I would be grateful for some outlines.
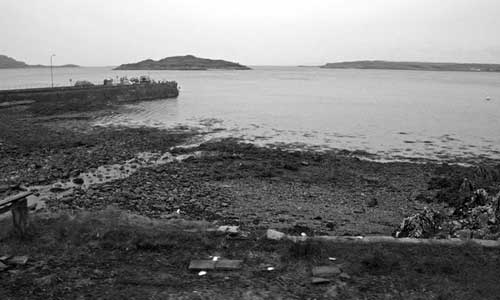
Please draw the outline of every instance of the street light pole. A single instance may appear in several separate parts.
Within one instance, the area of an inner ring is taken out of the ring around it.
[[[54,87],[53,80],[53,65],[52,60],[53,62],[53,57],[57,55],[53,54],[52,54],[50,58],[50,62],[51,78],[51,85],[52,89]]]

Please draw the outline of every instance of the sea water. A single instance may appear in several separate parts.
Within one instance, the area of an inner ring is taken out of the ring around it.
[[[78,80],[100,82],[105,78],[130,77],[149,74],[155,80],[176,80],[181,88],[179,98],[143,102],[129,106],[122,113],[95,121],[99,125],[149,126],[167,128],[182,126],[194,127],[209,132],[208,138],[233,137],[261,145],[275,145],[280,143],[293,147],[319,150],[334,149],[363,150],[388,160],[406,158],[446,159],[500,158],[500,73],[407,71],[399,70],[358,70],[324,69],[312,67],[258,67],[245,71],[114,71],[111,67],[85,68],[54,68],[54,86],[68,85]],[[50,86],[50,69],[17,69],[13,70],[0,70],[0,89]]]

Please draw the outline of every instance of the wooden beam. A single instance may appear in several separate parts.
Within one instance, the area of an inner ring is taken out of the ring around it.
[[[9,211],[10,211],[10,210],[12,206],[11,204],[8,205],[0,206],[0,214],[5,213]]]
[[[27,197],[33,194],[33,192],[31,191],[26,191],[28,192],[23,192],[16,195],[13,195],[8,197],[3,200],[0,200],[0,206],[2,206],[10,203],[15,202],[22,199]]]

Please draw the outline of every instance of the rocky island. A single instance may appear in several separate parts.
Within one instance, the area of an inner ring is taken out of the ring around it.
[[[196,57],[192,55],[187,55],[183,56],[174,56],[161,59],[157,61],[150,59],[145,60],[135,63],[123,64],[115,68],[114,70],[205,70],[214,69],[237,70],[249,70],[250,68],[241,64],[222,60],[216,60]]]
[[[322,68],[341,69],[378,69],[401,70],[410,70],[433,71],[450,71],[473,72],[500,72],[500,64],[487,64],[465,63],[442,63],[420,62],[400,62],[376,60],[371,60],[369,61],[354,61],[346,62],[328,63],[320,67]]]
[[[5,55],[0,55],[0,69],[19,68],[47,68],[51,66],[49,66],[37,64],[38,65],[31,65],[24,63],[26,62],[19,61],[13,58],[9,57]],[[52,66],[55,68],[74,67],[79,67],[78,65],[72,64],[67,64],[65,65]]]

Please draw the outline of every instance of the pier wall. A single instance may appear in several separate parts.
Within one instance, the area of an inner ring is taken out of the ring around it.
[[[176,82],[166,82],[164,83],[138,84],[130,85],[105,86],[81,87],[66,87],[4,90],[0,91],[0,103],[5,102],[25,101],[44,102],[76,101],[81,100],[85,102],[123,102],[169,98],[177,97],[179,93],[178,87]]]

